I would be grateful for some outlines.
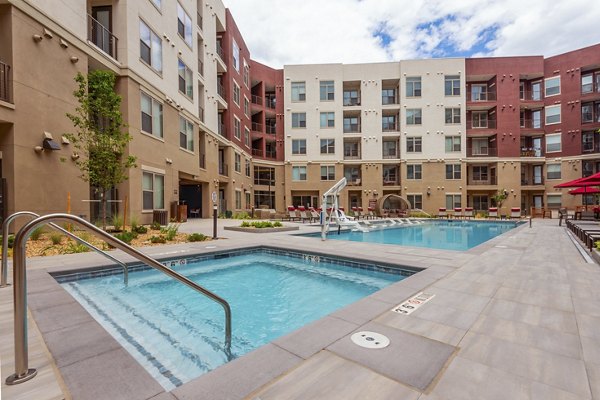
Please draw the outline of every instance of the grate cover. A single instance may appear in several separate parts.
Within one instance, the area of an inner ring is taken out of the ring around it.
[[[378,349],[387,347],[390,343],[389,338],[379,333],[368,331],[363,331],[355,333],[351,336],[351,340],[356,344],[362,347],[372,349]]]

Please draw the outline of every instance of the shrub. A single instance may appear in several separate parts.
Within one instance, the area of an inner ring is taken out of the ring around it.
[[[114,214],[112,218],[111,223],[113,227],[114,231],[120,231],[123,227],[123,217],[117,214]]]
[[[176,237],[180,224],[170,224],[164,228],[161,229],[161,233],[165,235],[165,238],[169,241],[171,241]]]
[[[238,212],[240,213],[235,213],[233,216],[234,219],[247,219],[251,218],[250,215],[246,212]]]
[[[132,216],[131,215],[130,220],[131,231],[136,232],[139,226],[139,222],[137,217],[136,216]]]
[[[246,228],[246,227],[250,227],[251,226],[250,222],[246,221],[243,221],[240,226]]]
[[[159,222],[155,221],[153,222],[152,223],[150,227],[153,230],[161,230],[161,226]]]
[[[13,248],[14,244],[14,239],[15,239],[14,235],[9,235],[8,238],[8,248]],[[3,239],[1,235],[0,236],[0,242]]]
[[[75,235],[77,236],[81,239],[87,242],[91,242],[93,238],[92,234],[86,231],[80,231]]]
[[[44,226],[39,226],[32,231],[30,235],[31,240],[37,241],[38,240],[39,240],[41,236],[44,232]]]
[[[116,238],[126,243],[127,244],[131,244],[132,240],[137,237],[137,233],[133,232],[129,232],[125,231],[126,232],[119,233],[114,235]]]
[[[59,245],[62,241],[63,235],[60,233],[56,232],[52,232],[49,236],[51,241],[53,245]]]
[[[148,229],[146,226],[142,225],[138,225],[134,228],[132,225],[132,231],[135,232],[139,234],[143,234],[147,233]]]
[[[166,243],[167,240],[166,239],[163,235],[158,235],[160,236],[152,236],[150,239],[151,243]]]
[[[193,242],[204,241],[208,239],[209,238],[205,235],[200,233],[195,233],[188,235],[187,240],[189,242]]]
[[[282,227],[283,225],[280,221],[277,221],[273,222],[273,227]]]
[[[241,227],[253,227],[258,229],[267,228],[279,227],[283,226],[281,222],[277,221],[273,222],[267,221],[257,221],[251,222],[246,221],[242,222]]]
[[[428,214],[422,211],[412,211],[409,213],[409,217],[418,218],[431,218],[431,215]]]
[[[79,243],[74,241],[69,241],[67,245],[63,250],[62,253],[65,254],[82,253],[91,251],[91,249],[85,245]]]

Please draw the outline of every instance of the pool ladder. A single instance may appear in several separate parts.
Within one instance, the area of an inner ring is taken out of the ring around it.
[[[85,220],[73,215],[61,213],[50,214],[42,216],[29,212],[19,212],[8,217],[3,224],[3,243],[7,243],[3,250],[3,258],[7,251],[8,237],[8,224],[15,218],[21,215],[30,215],[38,217],[23,226],[16,235],[13,248],[13,278],[15,365],[15,373],[5,380],[8,385],[18,384],[32,379],[38,372],[34,369],[30,369],[28,365],[28,334],[27,311],[26,252],[26,243],[32,231],[39,226],[50,222],[58,220],[76,223],[102,239],[112,246],[121,250],[140,261],[160,271],[193,289],[219,304],[223,307],[225,315],[225,350],[227,357],[231,359],[231,309],[229,303],[224,299],[134,248]],[[106,256],[124,267],[124,273],[127,277],[127,266],[107,253],[80,239],[79,242]],[[65,230],[52,223],[49,224],[63,233]],[[7,272],[3,260],[2,267],[2,277]],[[74,237],[71,233],[66,231],[70,237]],[[7,282],[3,278],[3,283]]]

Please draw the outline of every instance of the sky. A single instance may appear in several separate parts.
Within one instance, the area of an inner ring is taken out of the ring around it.
[[[537,55],[551,56],[600,42],[600,3],[592,0],[340,0],[223,0],[235,19],[253,59],[275,68],[280,68],[284,65],[324,63],[367,63],[426,58]]]

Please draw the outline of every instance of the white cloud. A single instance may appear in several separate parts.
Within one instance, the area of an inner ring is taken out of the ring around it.
[[[276,68],[289,64],[320,63],[352,63],[394,61],[403,59],[469,55],[503,56],[516,55],[553,55],[598,43],[597,27],[600,20],[600,8],[585,0],[556,1],[552,0],[507,0],[503,1],[483,0],[464,0],[453,2],[441,0],[223,0],[230,9],[254,59]],[[382,25],[392,40],[384,49],[381,40],[373,35]],[[486,33],[495,33],[495,37],[481,37]],[[478,43],[484,38],[487,43]]]

